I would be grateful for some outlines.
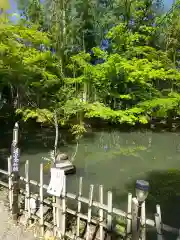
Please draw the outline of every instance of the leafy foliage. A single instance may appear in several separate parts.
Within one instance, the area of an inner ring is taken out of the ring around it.
[[[143,0],[137,1],[120,1],[116,0],[106,1],[81,0],[77,1],[46,1],[42,3],[38,0],[25,1],[21,0],[18,5],[26,19],[14,24],[9,21],[0,25],[0,92],[6,103],[13,107],[15,112],[26,121],[31,118],[41,123],[54,124],[53,114],[56,109],[59,124],[71,127],[72,133],[79,137],[84,133],[85,129],[83,124],[84,118],[96,118],[115,123],[146,124],[153,118],[158,117],[171,118],[179,115],[180,89],[179,54],[179,1],[171,14],[167,16],[161,26],[157,24],[162,17],[159,13],[162,8],[160,1]],[[106,40],[107,46],[102,45],[102,40]]]

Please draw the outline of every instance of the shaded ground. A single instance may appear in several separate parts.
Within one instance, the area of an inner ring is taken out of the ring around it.
[[[32,231],[29,230],[22,226],[18,226],[14,225],[11,219],[10,212],[9,214],[8,207],[5,203],[7,202],[7,191],[5,190],[1,190],[0,193],[0,240],[34,240],[35,238]]]

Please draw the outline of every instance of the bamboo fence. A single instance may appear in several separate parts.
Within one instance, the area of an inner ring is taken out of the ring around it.
[[[65,237],[71,239],[84,239],[88,240],[93,239],[97,239],[101,240],[106,239],[126,239],[140,240],[139,239],[145,240],[147,229],[154,229],[157,233],[157,239],[162,240],[164,231],[170,232],[180,237],[179,233],[179,229],[174,228],[162,223],[161,210],[159,205],[156,206],[156,212],[154,216],[154,220],[148,219],[146,218],[145,207],[145,201],[141,207],[140,230],[138,234],[137,229],[137,222],[138,203],[136,198],[133,198],[131,192],[128,195],[127,213],[121,210],[113,207],[113,196],[111,191],[107,191],[107,204],[104,204],[105,198],[102,184],[99,187],[99,201],[93,201],[94,191],[94,185],[90,185],[89,194],[89,198],[83,197],[82,192],[83,181],[82,176],[79,180],[79,188],[76,194],[70,193],[66,191],[66,175],[64,178],[64,185],[61,197],[59,198],[52,197],[52,199],[48,199],[44,197],[44,190],[47,190],[48,186],[43,183],[43,164],[40,164],[40,180],[39,182],[29,179],[29,162],[27,159],[25,166],[25,177],[20,176],[20,180],[25,184],[25,189],[20,188],[20,193],[24,196],[25,206],[21,211],[25,212],[28,219],[33,219],[39,222],[40,230],[40,236],[43,237],[45,233],[46,229],[51,229],[53,233],[53,236],[59,236],[63,239]],[[8,171],[0,169],[0,173],[6,175],[8,178],[8,183],[0,181],[0,185],[8,188],[9,204],[10,211],[12,209],[13,199],[13,190],[11,158],[8,158]],[[44,210],[45,206],[50,206],[52,209],[52,221],[46,221],[44,215]],[[67,219],[69,215],[75,217],[74,231],[69,231],[67,224]],[[119,219],[123,222],[124,226],[123,230],[119,232],[116,231],[114,223],[114,219]],[[39,202],[38,214],[33,212],[32,201],[34,199]],[[68,198],[76,202],[77,210],[68,207]],[[31,193],[30,188],[32,185],[37,186],[39,190],[39,195]],[[86,225],[86,229],[83,236],[81,229],[81,223],[83,220]],[[82,204],[86,204],[87,208],[87,213],[82,212]],[[93,207],[97,209],[98,214],[94,216],[92,211]],[[113,238],[114,235],[121,237],[119,238]],[[96,228],[92,228],[93,225]],[[92,235],[92,229],[94,229]]]

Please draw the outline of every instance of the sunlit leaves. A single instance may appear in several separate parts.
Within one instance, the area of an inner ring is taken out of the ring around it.
[[[35,108],[37,109],[30,108],[32,109],[18,109],[17,108],[16,113],[21,115],[24,121],[28,121],[30,119],[34,119],[38,122],[43,123],[48,123],[53,122],[53,113],[46,109],[41,109]]]
[[[72,82],[77,82],[81,85],[87,81],[91,81],[101,103],[91,103],[87,105],[85,116],[91,118],[96,117],[115,122],[126,122],[130,124],[134,124],[138,122],[145,125],[149,120],[149,116],[168,116],[170,110],[177,111],[179,107],[179,101],[177,97],[168,97],[168,93],[174,88],[179,88],[180,79],[180,75],[172,62],[168,57],[168,54],[150,45],[153,35],[155,31],[154,27],[145,25],[140,25],[138,31],[134,31],[128,30],[125,23],[120,23],[111,29],[107,35],[107,37],[111,40],[112,52],[109,53],[101,51],[97,48],[93,49],[95,55],[105,59],[104,63],[98,64],[95,66],[90,66],[89,60],[77,55],[73,59],[79,65],[76,65],[77,69],[83,69],[80,76],[72,78]],[[105,99],[113,99],[115,102],[115,110],[109,107]],[[117,110],[117,105],[121,109]],[[89,72],[92,77],[89,78]]]
[[[18,89],[20,93],[20,103],[21,107],[17,112],[26,121],[32,118],[39,122],[52,124],[55,109],[56,110],[59,124],[71,126],[72,122],[77,122],[80,117],[93,118],[98,118],[115,123],[127,123],[133,125],[137,123],[147,124],[151,117],[168,117],[170,113],[180,114],[179,108],[180,100],[178,92],[180,91],[180,74],[177,68],[179,57],[179,15],[174,11],[166,25],[168,30],[163,39],[164,45],[159,45],[157,33],[161,29],[155,25],[158,21],[151,0],[112,1],[112,6],[106,4],[98,6],[97,1],[65,1],[66,5],[61,5],[61,1],[47,1],[52,7],[49,13],[52,17],[46,29],[44,23],[46,11],[42,9],[39,0],[33,0],[29,2],[22,0],[25,13],[31,22],[21,21],[16,25],[6,23],[0,25],[0,68],[1,82],[12,89],[14,99]],[[107,30],[106,39],[109,45],[105,48],[98,47],[103,38],[105,25]],[[71,127],[75,135],[80,135],[84,131],[78,123]],[[103,12],[98,13],[99,8]],[[111,30],[109,28],[111,22]]]

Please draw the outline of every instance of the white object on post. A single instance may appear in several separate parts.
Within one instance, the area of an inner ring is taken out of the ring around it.
[[[60,206],[55,208],[53,214],[54,221],[57,225],[57,229],[54,231],[54,235],[55,235],[57,230],[58,237],[63,237],[65,233],[65,216],[66,204],[65,200],[66,190],[66,177],[64,172],[65,171],[59,168],[51,168],[51,177],[49,185],[46,192],[56,197],[56,205],[58,205]],[[61,197],[62,194],[63,199],[59,198]]]
[[[58,197],[60,197],[63,189],[64,181],[64,175],[65,177],[64,171],[58,168],[51,168],[51,177],[50,182],[48,187],[47,192],[52,195]]]

